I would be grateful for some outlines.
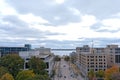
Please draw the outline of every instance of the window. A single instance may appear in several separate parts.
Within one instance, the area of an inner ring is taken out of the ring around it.
[[[91,65],[91,67],[94,67],[94,65]]]
[[[91,61],[94,61],[94,59],[91,59]]]
[[[91,62],[91,64],[94,64],[94,62]]]
[[[46,62],[46,65],[48,69],[49,67],[49,62]]]
[[[120,55],[115,55],[115,61],[116,63],[120,63]]]
[[[94,58],[94,56],[89,56],[92,58]]]
[[[25,68],[27,68],[28,70],[29,66],[28,63],[25,63]]]
[[[102,59],[99,59],[99,61],[102,61]]]

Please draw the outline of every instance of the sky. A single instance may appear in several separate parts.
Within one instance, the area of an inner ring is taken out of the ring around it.
[[[37,47],[41,47],[58,48],[73,48],[84,45],[89,45],[94,44],[95,47],[101,47],[105,46],[109,44],[116,44],[120,45],[120,0],[0,0],[0,46],[22,46],[25,44],[31,44],[33,48]]]

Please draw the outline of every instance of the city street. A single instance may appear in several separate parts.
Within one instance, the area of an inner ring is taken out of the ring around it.
[[[63,59],[58,63],[57,64],[56,74],[54,80],[84,80],[80,75],[76,75],[72,68],[71,68],[70,64],[65,61]]]

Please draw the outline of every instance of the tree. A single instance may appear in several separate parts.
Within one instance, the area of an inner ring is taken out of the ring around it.
[[[60,61],[61,59],[57,54],[54,58],[54,61]]]
[[[111,75],[111,80],[120,80],[120,72],[116,73],[115,73]]]
[[[36,76],[35,75],[32,70],[22,70],[24,71],[20,71],[16,77],[16,80],[27,80],[32,79]]]
[[[105,71],[105,80],[111,80],[111,76],[115,73],[118,73],[119,71],[119,67],[118,66],[114,66],[110,68]]]
[[[95,73],[93,69],[92,69],[88,72],[88,76],[89,80],[93,80],[95,77]]]
[[[1,66],[0,69],[0,78],[6,73],[8,73],[8,71],[5,67]]]
[[[10,73],[11,74],[15,77],[18,73],[20,70],[21,69],[23,68],[24,60],[16,54],[11,54],[4,56],[0,58],[0,65],[7,68]]]
[[[33,57],[29,60],[28,65],[29,65],[31,70],[33,70],[35,74],[47,75],[46,74],[48,73],[45,71],[46,67],[45,61],[44,63],[40,58],[34,57]]]
[[[1,78],[1,80],[14,80],[13,76],[11,74],[8,73],[4,74]]]
[[[70,57],[69,56],[65,56],[64,60],[67,61],[71,60],[70,59]]]
[[[96,77],[99,78],[103,78],[105,75],[104,71],[102,70],[100,70],[96,72]]]
[[[37,75],[32,79],[35,80],[52,80],[46,75]]]

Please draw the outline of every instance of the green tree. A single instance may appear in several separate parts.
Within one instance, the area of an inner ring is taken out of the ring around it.
[[[65,56],[64,60],[67,61],[71,60],[70,59],[70,57],[69,56]]]
[[[35,80],[52,80],[46,75],[37,75],[32,79]]]
[[[103,70],[100,70],[96,72],[96,77],[99,78],[104,78],[105,76],[105,74]]]
[[[95,77],[95,73],[93,69],[92,69],[88,72],[88,76],[89,80],[93,80]]]
[[[15,77],[18,73],[20,70],[21,69],[23,68],[24,60],[22,58],[15,54],[10,54],[5,56],[4,56],[0,58],[0,65],[7,68],[10,73],[11,74]]]
[[[14,80],[13,76],[11,74],[8,73],[4,74],[1,78],[1,80]]]
[[[61,59],[57,54],[54,58],[54,61],[60,61]]]
[[[5,67],[1,66],[0,69],[0,78],[6,73],[8,73],[8,71]]]
[[[16,80],[30,80],[34,78],[35,76],[35,75],[32,70],[22,70],[24,71],[20,71],[16,77]]]
[[[47,73],[45,69],[46,69],[46,65],[45,62],[43,62],[40,58],[34,57],[33,57],[29,60],[28,65],[30,66],[30,70],[33,70],[35,74],[37,74],[46,75]]]

